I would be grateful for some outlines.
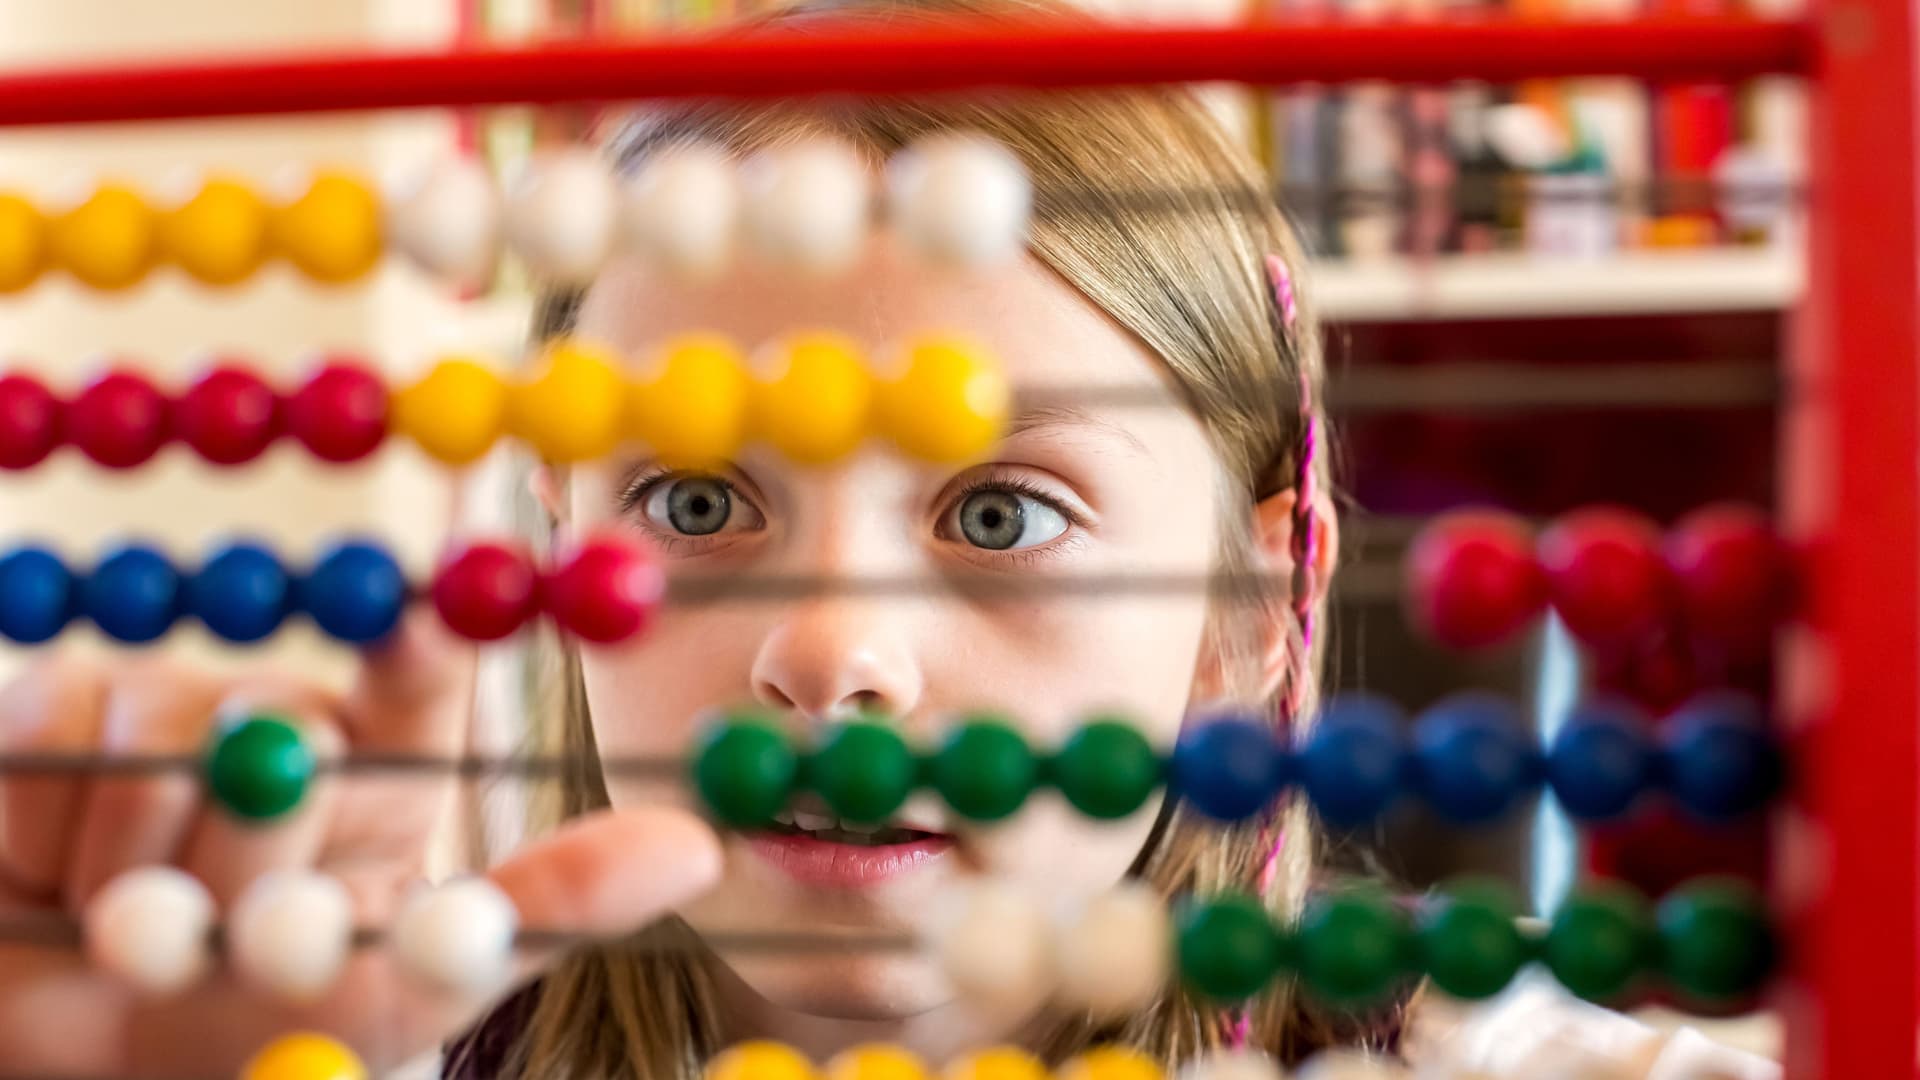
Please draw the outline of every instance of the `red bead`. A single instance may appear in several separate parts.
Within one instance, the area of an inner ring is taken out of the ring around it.
[[[451,552],[436,575],[431,588],[432,601],[448,628],[471,640],[490,641],[504,638],[520,629],[537,611],[539,599],[537,573],[525,553],[518,548],[492,543],[470,543]]]
[[[166,442],[170,433],[169,403],[156,387],[139,375],[118,370],[106,372],[86,385],[68,407],[66,419],[68,439],[94,461],[109,468],[131,468],[147,462]]]
[[[1464,649],[1489,647],[1513,635],[1541,614],[1547,601],[1547,582],[1534,556],[1532,530],[1516,516],[1490,511],[1471,511],[1445,515],[1421,532],[1408,551],[1407,572],[1411,610],[1416,626],[1445,646]]]
[[[1566,515],[1542,535],[1537,553],[1547,575],[1553,605],[1573,636],[1595,648],[1616,649],[1635,643],[1658,631],[1672,611],[1672,579],[1660,549],[1661,536],[1653,523],[1638,514],[1611,508],[1594,508]]]
[[[18,470],[38,465],[58,446],[62,437],[63,419],[63,404],[38,380],[24,374],[10,374],[0,377],[0,468]]]
[[[364,365],[345,359],[330,359],[284,403],[287,428],[316,456],[331,463],[354,462],[374,452],[388,432],[389,397],[385,386],[378,377]]]
[[[589,540],[545,579],[542,590],[548,612],[566,630],[588,642],[609,643],[625,639],[643,631],[664,592],[665,578],[657,562],[635,544],[608,538]]]
[[[1664,553],[1677,585],[1681,608],[1689,629],[1707,639],[1744,653],[1763,649],[1770,643],[1773,630],[1788,610],[1790,580],[1788,560],[1763,512],[1740,505],[1720,505],[1701,509],[1682,519],[1668,536]]]
[[[180,397],[174,407],[174,428],[178,436],[209,462],[220,465],[237,465],[256,459],[282,432],[279,402],[274,390],[256,375],[237,366],[221,364],[202,374]]]

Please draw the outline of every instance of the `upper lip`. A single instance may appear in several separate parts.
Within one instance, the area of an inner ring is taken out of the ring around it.
[[[917,795],[909,798],[899,811],[880,824],[936,834],[949,834],[951,830],[945,814],[937,804],[931,804]],[[794,795],[789,803],[790,809],[823,816],[839,816],[817,793],[803,792]]]

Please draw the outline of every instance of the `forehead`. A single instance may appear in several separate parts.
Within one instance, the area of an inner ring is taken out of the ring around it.
[[[990,272],[958,272],[931,267],[904,253],[882,232],[870,242],[862,259],[847,271],[817,278],[792,275],[742,259],[714,282],[693,283],[665,278],[634,262],[615,261],[590,288],[579,313],[578,332],[636,356],[664,337],[694,330],[723,333],[749,352],[771,339],[799,330],[831,330],[851,336],[875,351],[928,334],[959,332],[984,343],[997,354],[1016,388],[1081,390],[1094,387],[1171,395],[1164,366],[1147,348],[1064,281],[1030,257]]]

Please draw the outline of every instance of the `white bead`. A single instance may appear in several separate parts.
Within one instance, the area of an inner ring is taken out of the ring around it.
[[[411,895],[392,926],[392,946],[403,969],[430,986],[465,996],[479,996],[499,990],[511,974],[513,945],[518,925],[517,911],[505,893],[484,877],[459,878]]]
[[[915,250],[934,262],[971,268],[988,267],[1009,262],[1023,251],[1027,236],[1032,200],[1031,185],[1021,161],[998,141],[975,135],[954,133],[927,138],[893,157],[887,172],[890,223]]]
[[[450,157],[441,160],[387,199],[384,227],[392,245],[428,273],[457,285],[470,286],[484,283],[494,270],[499,251],[502,213],[499,196],[490,173],[480,163],[466,158]]]
[[[1405,1071],[1392,1064],[1378,1060],[1358,1052],[1346,1050],[1330,1050],[1317,1055],[1296,1072],[1296,1080],[1397,1080],[1405,1075]]]
[[[85,946],[91,962],[140,991],[157,996],[179,992],[203,977],[212,963],[209,936],[215,913],[214,901],[205,886],[186,872],[168,866],[152,866],[126,871],[107,884],[87,906],[83,919]]]
[[[1044,997],[1050,986],[1052,972],[1051,927],[1038,906],[1016,891],[993,881],[969,886],[955,898],[954,908],[936,941],[943,968],[956,989],[965,996],[987,1000]]]
[[[353,904],[345,887],[333,878],[305,869],[271,872],[250,883],[227,915],[227,939],[231,962],[242,977],[289,1000],[303,1003],[321,997],[334,983],[349,957],[353,928]]]
[[[864,162],[850,147],[836,141],[814,141],[765,151],[752,156],[740,169],[748,239],[760,255],[776,265],[795,270],[822,274],[846,268],[860,256],[865,241],[871,206],[870,179]]]
[[[663,151],[647,162],[623,188],[621,213],[622,237],[629,250],[672,275],[697,279],[712,277],[726,267],[732,253],[738,227],[740,193],[736,162],[720,151],[708,146],[689,146]]]
[[[506,233],[508,241],[535,276],[563,284],[584,285],[599,271],[610,251],[617,212],[617,190],[605,165],[595,153],[578,148],[559,151],[536,158],[512,189],[507,202]]]
[[[1155,1000],[1165,989],[1171,967],[1172,929],[1163,901],[1151,888],[1136,882],[1125,883],[1098,895],[1060,934],[1058,946],[1058,974],[1062,999],[1102,1017],[1121,1017]]]
[[[1219,1050],[1187,1064],[1177,1075],[1177,1080],[1284,1080],[1284,1074],[1278,1063],[1268,1055],[1252,1050]]]

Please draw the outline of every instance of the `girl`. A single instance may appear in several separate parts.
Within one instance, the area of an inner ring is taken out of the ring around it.
[[[701,938],[731,930],[936,934],[941,899],[983,875],[1066,907],[1134,877],[1167,897],[1256,888],[1279,916],[1298,908],[1315,862],[1312,826],[1297,803],[1247,828],[1220,829],[1167,802],[1118,823],[1095,824],[1043,799],[997,829],[973,829],[916,800],[880,833],[854,834],[800,806],[795,829],[718,836],[697,818],[685,790],[603,777],[591,763],[601,756],[685,754],[705,713],[745,701],[775,710],[800,735],[859,711],[890,715],[915,743],[934,741],[959,713],[987,709],[1014,719],[1034,746],[1056,744],[1085,716],[1119,709],[1165,746],[1187,718],[1232,705],[1288,719],[1309,714],[1338,527],[1327,497],[1319,334],[1295,287],[1302,257],[1256,175],[1182,91],[1142,90],[969,101],[651,110],[619,129],[609,151],[622,172],[683,145],[711,145],[744,159],[812,139],[839,140],[875,165],[924,138],[961,132],[993,138],[1021,158],[1038,206],[1027,258],[991,276],[929,270],[882,229],[845,275],[805,280],[747,262],[712,284],[685,284],[618,260],[586,289],[548,297],[539,332],[572,334],[639,356],[672,335],[707,330],[747,344],[826,327],[872,351],[931,332],[963,331],[1000,357],[1022,409],[986,463],[937,469],[870,448],[823,468],[752,450],[721,470],[670,471],[643,453],[534,473],[532,488],[560,533],[617,530],[655,546],[671,573],[911,577],[929,586],[908,596],[823,595],[668,608],[635,644],[564,653],[553,743],[586,764],[560,791],[565,825],[488,871],[530,926],[572,928],[610,942],[556,956],[523,950],[525,988],[481,1021],[409,986],[380,950],[362,950],[326,999],[300,1009],[266,1002],[227,973],[164,1002],[133,998],[70,952],[14,949],[0,957],[0,1062],[35,1073],[197,1076],[227,1072],[270,1037],[296,1026],[337,1032],[378,1068],[452,1038],[444,1074],[461,1077],[694,1078],[715,1050],[745,1038],[779,1038],[818,1060],[859,1042],[897,1042],[938,1063],[987,1044],[1018,1043],[1052,1062],[1099,1042],[1124,1042],[1177,1067],[1231,1041],[1292,1061],[1337,1044],[1397,1052],[1401,1009],[1356,1019],[1322,1015],[1284,991],[1237,1015],[1170,988],[1152,1008],[1108,1026],[1050,1007],[1040,992],[987,1009],[961,1001],[924,952],[713,952]],[[0,784],[0,893],[10,910],[78,912],[103,883],[130,866],[174,862],[204,881],[223,905],[262,872],[313,866],[348,883],[360,924],[384,925],[414,877],[446,791],[420,780],[328,779],[289,821],[245,830],[204,809],[187,779],[7,780]],[[41,662],[0,697],[2,749],[190,753],[229,711],[270,707],[298,718],[329,751],[457,754],[469,714],[470,656],[420,619],[368,655],[358,688],[339,698],[289,678],[230,683],[148,658],[110,670],[60,656]],[[1073,577],[1256,572],[1294,587],[1243,596],[1048,590]],[[1032,585],[1029,595],[977,595],[938,587],[957,573]],[[941,0],[941,13],[1004,14],[977,0]],[[1644,1038],[1615,1056],[1651,1062],[1659,1048]],[[929,11],[875,3],[894,22]]]

